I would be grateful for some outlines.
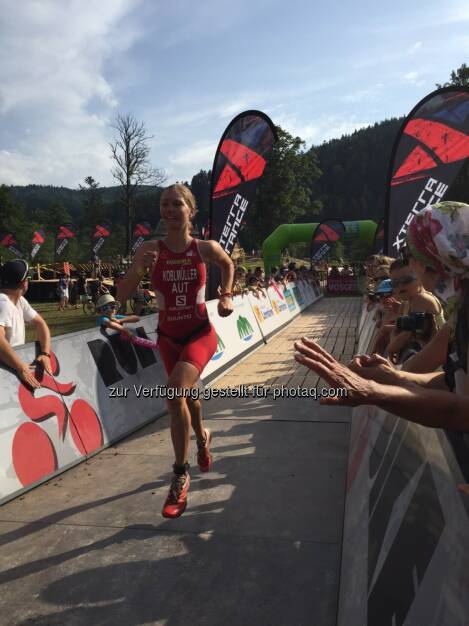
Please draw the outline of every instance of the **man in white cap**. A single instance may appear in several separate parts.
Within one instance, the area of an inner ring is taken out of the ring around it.
[[[0,269],[0,361],[17,372],[19,379],[36,389],[41,386],[34,376],[34,368],[22,360],[13,348],[25,344],[25,322],[30,323],[35,327],[37,338],[40,344],[40,351],[35,361],[42,365],[46,371],[51,372],[50,357],[50,332],[45,320],[32,308],[24,297],[28,287],[28,281],[29,265],[22,259],[15,259],[5,263]]]

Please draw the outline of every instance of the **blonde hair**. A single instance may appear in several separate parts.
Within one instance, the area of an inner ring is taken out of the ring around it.
[[[180,183],[176,183],[171,185],[164,189],[162,193],[160,199],[160,203],[166,193],[173,191],[177,193],[183,197],[185,202],[191,209],[193,213],[191,217],[194,217],[197,213],[197,205],[195,197],[190,189],[185,185]]]

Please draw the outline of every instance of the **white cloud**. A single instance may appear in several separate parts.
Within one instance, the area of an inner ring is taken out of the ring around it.
[[[203,169],[207,170],[212,168],[214,158],[218,143],[218,141],[201,140],[189,145],[182,147],[174,154],[170,155],[169,160],[170,166],[166,170],[168,177],[168,182],[172,182],[175,178],[175,171],[177,171],[177,180],[191,180],[192,176],[200,170]]]
[[[354,104],[362,102],[375,102],[380,99],[384,85],[381,83],[379,83],[367,89],[357,90],[341,97],[342,101],[347,103]]]
[[[158,14],[155,23],[155,36],[160,47],[165,48],[178,47],[195,40],[217,38],[221,33],[233,31],[243,21],[254,19],[257,14],[269,9],[270,0],[259,0],[255,3],[245,0],[234,3],[230,0],[203,0],[203,2],[189,2],[185,0],[172,0],[172,3],[155,3]]]
[[[408,49],[409,54],[413,54],[422,47],[422,43],[421,41],[417,41]]]
[[[0,78],[0,182],[15,184],[34,183],[75,184],[89,173],[102,182],[110,182],[108,136],[110,132],[109,120],[114,117],[117,98],[112,86],[106,78],[104,68],[107,60],[127,49],[138,36],[134,23],[123,24],[122,19],[135,4],[129,0],[102,0],[98,3],[87,0],[69,0],[58,3],[54,0],[24,1],[3,0]]]
[[[275,122],[281,125],[285,130],[294,136],[298,136],[305,141],[308,147],[312,145],[318,145],[331,139],[338,138],[344,135],[349,135],[355,131],[369,126],[372,122],[364,121],[357,121],[354,116],[320,115],[315,117],[314,123],[304,122],[291,114],[279,114]]]
[[[426,82],[422,79],[420,73],[416,71],[410,71],[404,75],[404,80],[412,85],[421,86]]]
[[[239,100],[223,106],[219,112],[219,117],[222,119],[230,119],[249,108],[249,99]]]

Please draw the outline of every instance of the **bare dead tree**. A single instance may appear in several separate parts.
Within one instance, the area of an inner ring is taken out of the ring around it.
[[[114,142],[110,144],[112,156],[115,164],[111,171],[114,178],[118,181],[122,188],[123,202],[126,214],[126,251],[127,255],[131,254],[132,223],[134,203],[136,188],[141,185],[161,185],[166,179],[164,170],[152,167],[149,160],[150,149],[148,143],[153,136],[148,135],[144,123],[137,121],[132,114],[123,115],[118,114],[115,122],[112,126],[117,132],[117,136]]]

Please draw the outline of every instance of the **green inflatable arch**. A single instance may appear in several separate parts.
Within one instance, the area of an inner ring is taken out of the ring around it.
[[[281,251],[287,247],[290,243],[306,242],[310,242],[318,223],[303,224],[284,224],[279,226],[262,244],[262,251],[266,275],[269,272],[272,266],[278,266],[281,262]],[[372,246],[377,225],[373,220],[361,220],[359,221],[344,221],[345,230],[344,239],[349,239],[358,238]]]

